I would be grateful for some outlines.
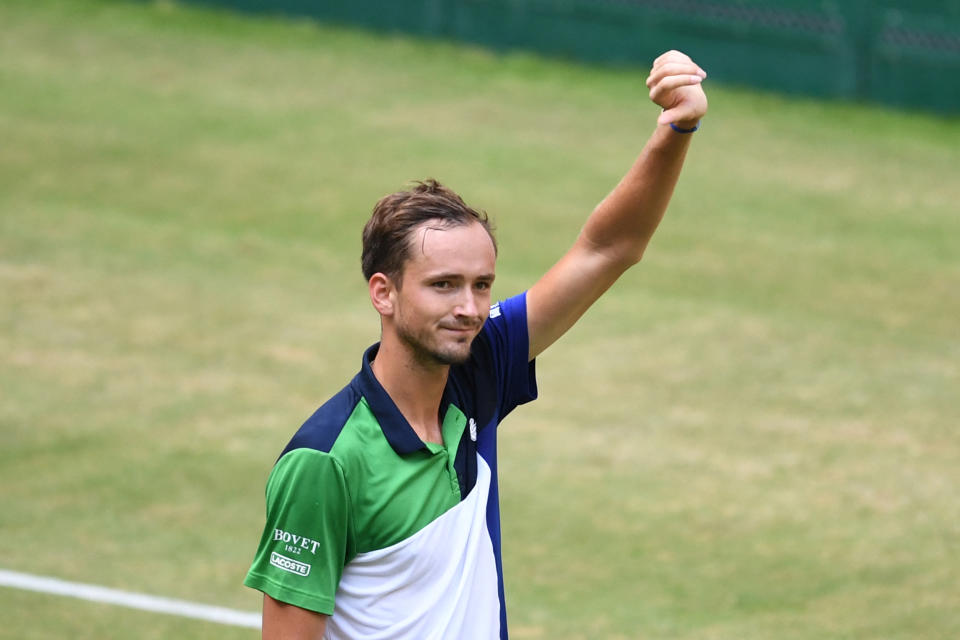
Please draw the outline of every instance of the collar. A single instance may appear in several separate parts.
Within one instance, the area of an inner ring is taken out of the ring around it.
[[[406,455],[427,447],[410,425],[372,371],[371,364],[381,346],[377,343],[367,349],[363,355],[361,369],[354,381],[374,415],[386,439],[398,455]],[[441,425],[450,404],[450,383],[448,378],[440,405],[439,417]]]

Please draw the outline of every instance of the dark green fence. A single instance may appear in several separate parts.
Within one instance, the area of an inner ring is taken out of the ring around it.
[[[384,30],[467,41],[500,50],[523,49],[585,61],[646,66],[660,52],[673,47],[687,51],[719,81],[809,95],[860,99],[950,113],[960,112],[960,0],[844,0],[404,0],[190,0],[245,10],[293,14]]]

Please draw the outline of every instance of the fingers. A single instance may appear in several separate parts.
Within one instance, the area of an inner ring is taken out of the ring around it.
[[[670,75],[652,85],[648,84],[651,88],[649,94],[652,101],[659,104],[662,102],[666,94],[680,87],[692,85],[697,85],[702,83],[703,77],[699,75],[684,75]]]
[[[680,122],[695,122],[700,119],[701,114],[696,112],[692,109],[680,107],[663,111],[657,119],[658,125],[663,125]]]
[[[692,67],[698,70],[701,74],[705,75],[705,72],[687,55],[681,52],[675,50],[671,50],[661,55],[653,61],[652,72],[664,66],[672,64],[685,65]]]
[[[670,60],[677,60],[681,61],[692,62],[691,58],[682,52],[675,50],[671,50],[662,54],[654,61],[653,66],[657,66],[657,65]]]
[[[651,89],[665,78],[672,76],[678,76],[683,75],[696,76],[701,80],[706,78],[706,72],[692,61],[684,62],[669,61],[658,64],[655,63],[647,79],[646,84]]]
[[[680,88],[679,91],[688,93],[669,103],[658,103],[663,109],[657,120],[658,124],[663,125],[673,123],[687,123],[690,127],[706,115],[709,106],[707,98],[700,86]],[[680,125],[686,128],[688,126]]]

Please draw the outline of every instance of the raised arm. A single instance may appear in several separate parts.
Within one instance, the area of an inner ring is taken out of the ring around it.
[[[700,84],[706,73],[686,55],[675,50],[657,57],[647,81],[651,99],[663,109],[656,129],[632,167],[611,193],[600,203],[589,217],[572,248],[527,292],[527,306],[531,360],[565,333],[623,272],[639,261],[665,212],[681,170],[692,135],[680,132],[695,128],[707,110],[707,100]]]

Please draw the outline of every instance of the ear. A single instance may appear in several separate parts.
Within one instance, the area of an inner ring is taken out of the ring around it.
[[[381,316],[392,316],[395,310],[396,292],[396,287],[390,278],[382,273],[378,272],[371,277],[368,283],[369,293],[372,304]]]

